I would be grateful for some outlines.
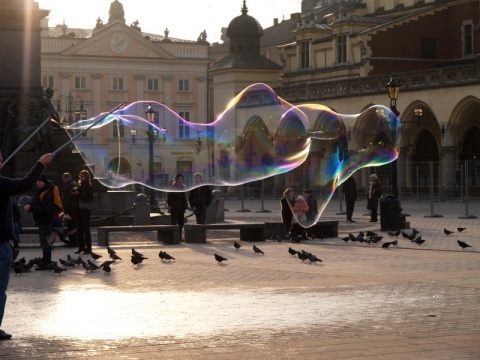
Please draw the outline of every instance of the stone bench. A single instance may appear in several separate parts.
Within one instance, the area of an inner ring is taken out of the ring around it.
[[[38,234],[39,232],[38,227],[22,227],[21,235],[22,234]]]
[[[184,228],[185,230],[185,243],[206,243],[206,234],[207,230],[240,230],[240,240],[253,241],[265,241],[265,223],[223,223],[221,224],[185,224]]]
[[[178,225],[132,225],[130,226],[103,226],[97,227],[98,241],[98,246],[109,246],[109,232],[127,232],[150,231],[157,231],[157,240],[166,244],[180,244],[180,230]]]
[[[324,237],[338,237],[338,228],[339,220],[320,220],[314,225],[308,229],[309,233],[314,234],[317,238]],[[286,235],[284,223],[280,222],[265,222],[265,239],[271,239],[275,236],[280,236],[281,239],[285,239]]]

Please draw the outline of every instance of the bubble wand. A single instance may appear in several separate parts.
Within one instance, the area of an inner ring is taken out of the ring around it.
[[[123,107],[125,105],[123,104],[119,104],[114,108],[110,111],[101,117],[96,121],[83,130],[68,141],[64,144],[55,150],[53,153],[56,154],[75,140],[79,137],[98,123],[104,119],[115,111]]]

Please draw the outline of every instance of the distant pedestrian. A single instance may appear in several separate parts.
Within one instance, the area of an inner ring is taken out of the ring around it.
[[[175,182],[171,185],[170,189],[175,191],[170,191],[167,196],[167,203],[170,208],[171,220],[171,225],[179,225],[180,229],[180,238],[182,238],[182,230],[184,226],[184,214],[188,206],[187,200],[185,194],[186,188],[184,184],[184,176],[181,174],[177,174],[175,178]]]
[[[346,214],[347,222],[351,223],[356,222],[352,218],[354,209],[358,194],[356,182],[352,174],[342,185],[342,188],[345,200],[346,206]]]
[[[10,196],[18,195],[28,191],[35,185],[45,167],[51,163],[56,154],[44,154],[37,162],[28,173],[27,175],[22,178],[16,179],[0,176],[0,269],[0,326],[1,328],[7,297],[6,293],[10,277],[10,273],[13,259],[12,249],[9,241],[14,238],[12,207]],[[0,340],[6,340],[11,339],[12,335],[0,329]],[[0,155],[0,171],[3,166],[3,160],[1,152]]]
[[[77,230],[78,237],[78,249],[75,253],[91,254],[92,249],[92,245],[90,225],[91,209],[83,208],[78,207],[78,232]],[[82,201],[85,203],[92,203],[94,199],[93,187],[91,181],[90,172],[86,170],[82,170],[79,175],[79,187],[73,189],[72,194],[77,197],[79,202]]]
[[[313,192],[311,189],[306,189],[303,191],[303,195],[306,201],[308,206],[308,210],[305,215],[306,215],[306,225],[310,226],[315,224],[316,222],[316,218],[318,214],[318,206],[317,199],[314,197]],[[312,237],[310,238],[315,238],[315,234],[312,227],[308,227],[306,230],[307,236]]]
[[[380,185],[376,174],[370,174],[370,181],[369,186],[366,193],[367,201],[367,209],[371,210],[371,218],[369,222],[378,222],[377,216],[379,199],[382,193],[382,190]]]
[[[52,246],[50,242],[50,237],[52,233],[55,214],[57,210],[55,206],[53,190],[55,186],[47,177],[43,172],[37,182],[36,196],[24,207],[24,211],[32,213],[39,232],[40,243],[42,250],[42,263],[38,269],[45,270],[51,269],[51,264]]]
[[[65,185],[63,192],[62,198],[62,202],[64,210],[64,220],[66,224],[66,234],[69,238],[67,246],[71,246],[74,247],[78,246],[78,234],[77,236],[78,228],[78,197],[73,195],[72,192],[74,188],[78,188],[79,184],[74,180],[69,172],[65,172],[62,176],[62,179]]]
[[[199,187],[197,187],[191,190],[189,194],[189,202],[192,209],[195,215],[197,224],[205,224],[207,212],[207,209],[210,205],[212,201],[212,190],[210,186],[206,185],[199,186],[202,183],[203,177],[199,172],[194,175],[194,185]]]
[[[283,196],[280,201],[281,207],[281,215],[287,237],[289,237],[292,221],[293,216],[292,209],[295,203],[294,190],[290,188],[288,188],[283,192]]]

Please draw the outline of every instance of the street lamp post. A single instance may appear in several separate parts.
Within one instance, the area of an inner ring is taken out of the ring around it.
[[[396,101],[397,101],[400,89],[400,85],[395,79],[393,75],[387,85],[388,95],[390,102],[390,108],[393,113],[398,117],[400,113],[396,107]],[[398,189],[398,181],[397,162],[396,158],[391,164],[392,191],[392,192],[396,199],[398,199],[399,192]],[[392,142],[394,146],[396,143],[396,129],[394,129]]]
[[[154,145],[156,137],[156,132],[152,125],[154,122],[155,116],[156,114],[150,104],[147,110],[146,114],[148,122],[147,138],[149,146],[149,184],[152,188],[155,184],[154,175],[154,162],[153,153]],[[152,209],[156,205],[155,196],[155,191],[150,187],[149,194],[149,203]]]

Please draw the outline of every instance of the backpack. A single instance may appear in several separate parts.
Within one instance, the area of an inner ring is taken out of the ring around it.
[[[53,200],[55,208],[54,219],[56,221],[63,221],[64,214],[59,188],[55,185],[54,188],[50,190],[46,190],[51,191],[53,195]],[[46,191],[44,191],[38,196],[41,202]]]

